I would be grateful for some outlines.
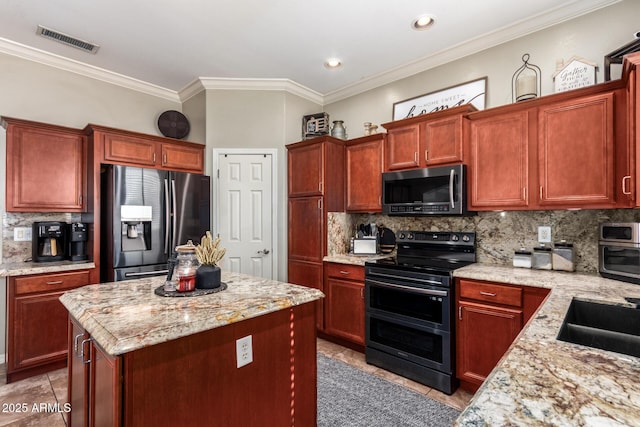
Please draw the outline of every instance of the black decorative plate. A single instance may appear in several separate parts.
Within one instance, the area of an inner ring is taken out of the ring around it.
[[[181,113],[174,110],[168,110],[161,114],[158,119],[158,128],[164,136],[179,139],[186,137],[189,133],[190,129],[190,125],[188,119]]]
[[[155,295],[166,297],[192,297],[206,295],[222,291],[227,289],[227,285],[225,282],[221,282],[221,284],[219,287],[212,289],[196,289],[193,291],[188,292],[166,291],[164,289],[164,285],[157,287],[154,291]]]

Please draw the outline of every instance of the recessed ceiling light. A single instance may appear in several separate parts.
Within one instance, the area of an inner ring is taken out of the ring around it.
[[[333,69],[340,67],[342,64],[339,58],[331,58],[326,61],[325,62],[324,64],[326,68]]]
[[[433,16],[429,15],[422,15],[413,20],[412,24],[412,28],[416,30],[422,30],[426,29],[430,27],[435,23],[435,19]]]

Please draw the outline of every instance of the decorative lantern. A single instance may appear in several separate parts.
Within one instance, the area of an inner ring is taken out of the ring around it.
[[[539,67],[528,62],[530,57],[527,53],[522,56],[523,64],[521,67],[517,69],[512,78],[512,101],[517,102],[534,98],[540,95],[541,89],[541,71]]]

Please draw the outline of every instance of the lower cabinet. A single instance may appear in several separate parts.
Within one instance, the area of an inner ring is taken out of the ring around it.
[[[121,375],[121,358],[108,355],[98,346],[84,329],[73,318],[69,317],[69,328],[68,401],[73,411],[69,414],[68,425],[72,427],[97,426],[121,426],[121,392],[122,388]]]
[[[547,296],[548,289],[494,283],[463,279],[456,279],[457,309],[456,334],[456,372],[462,388],[475,392],[500,360],[524,326]]]
[[[8,312],[7,339],[7,384],[28,377],[64,367],[67,363],[67,311],[59,300],[60,296],[68,290],[89,284],[89,270],[73,272],[9,277],[7,306]]]
[[[358,345],[365,346],[365,314],[364,291],[364,267],[337,263],[325,263],[324,277],[325,305],[325,333],[348,341]]]

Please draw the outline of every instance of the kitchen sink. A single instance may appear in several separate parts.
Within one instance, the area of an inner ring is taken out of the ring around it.
[[[557,339],[563,341],[638,357],[640,357],[640,309],[573,299],[568,309]]]

